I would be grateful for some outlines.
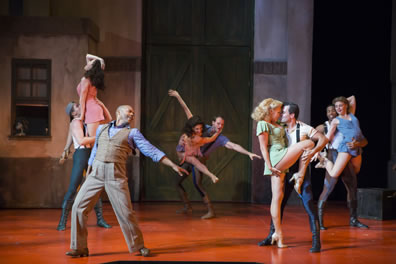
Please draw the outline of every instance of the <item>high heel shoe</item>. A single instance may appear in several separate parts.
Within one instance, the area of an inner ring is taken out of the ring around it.
[[[288,247],[287,245],[283,244],[283,240],[282,236],[278,235],[279,234],[274,233],[271,238],[271,244],[275,244],[276,241],[278,248],[284,248]]]
[[[290,180],[288,181],[290,182],[295,181],[294,188],[296,192],[300,195],[301,195],[301,187],[303,183],[304,177],[301,177],[299,173],[294,173]]]

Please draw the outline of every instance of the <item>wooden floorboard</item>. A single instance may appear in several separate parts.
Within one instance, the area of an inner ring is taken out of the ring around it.
[[[201,220],[200,216],[206,212],[202,203],[193,203],[194,211],[192,215],[181,215],[174,213],[179,208],[179,203],[135,203],[134,207],[145,239],[145,244],[153,253],[151,257],[146,258],[133,254],[129,254],[122,234],[110,204],[104,203],[104,217],[114,228],[106,229],[96,227],[96,217],[92,212],[89,217],[89,237],[88,244],[91,256],[83,258],[71,258],[65,255],[70,243],[70,218],[65,232],[56,231],[61,209],[0,209],[0,263],[103,263],[113,261],[141,261],[145,260],[156,261],[212,261],[235,262],[240,261],[266,263],[381,263],[395,263],[396,255],[396,220],[381,221],[360,219],[371,228],[366,230],[349,227],[349,219],[348,210],[344,203],[328,203],[325,220],[330,229],[321,232],[322,252],[317,254],[308,253],[311,246],[311,234],[309,230],[308,218],[302,206],[288,206],[284,218],[284,242],[290,246],[280,250],[276,246],[258,247],[257,243],[267,235],[270,217],[268,205],[219,203],[214,204],[218,217],[210,220]]]

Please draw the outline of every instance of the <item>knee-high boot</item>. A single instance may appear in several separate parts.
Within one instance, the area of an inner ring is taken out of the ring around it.
[[[208,219],[213,218],[215,217],[215,213],[212,205],[208,197],[209,196],[205,196],[204,195],[203,200],[206,205],[208,209],[208,210],[207,214],[204,215],[200,218],[203,219]]]
[[[321,230],[325,230],[327,229],[324,225],[324,223],[323,218],[325,205],[326,201],[324,200],[319,200],[318,203],[318,211],[319,225]]]
[[[65,230],[68,217],[69,213],[73,203],[73,201],[64,200],[62,204],[62,214],[58,225],[57,228],[58,231],[63,231]]]
[[[102,206],[102,200],[100,199],[98,199],[98,201],[95,206],[94,208],[97,218],[97,226],[105,228],[111,228],[112,226],[108,224],[107,223],[104,219],[103,217]]]
[[[310,227],[312,234],[312,247],[310,250],[311,253],[315,253],[320,252],[321,248],[320,235],[320,231],[318,221],[315,219],[311,219],[310,217],[309,221],[310,223]]]
[[[272,219],[270,223],[270,228],[268,236],[263,240],[258,243],[259,246],[264,246],[271,245],[272,243],[272,236],[275,232],[275,228]]]
[[[369,227],[366,225],[360,222],[357,217],[357,200],[350,200],[352,201],[348,201],[348,206],[350,210],[350,226],[355,227],[368,229]]]

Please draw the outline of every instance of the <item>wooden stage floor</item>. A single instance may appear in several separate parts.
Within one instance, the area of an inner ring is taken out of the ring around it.
[[[0,263],[102,263],[116,261],[202,261],[281,263],[396,263],[396,220],[380,221],[360,219],[371,228],[366,230],[349,227],[349,213],[344,203],[328,203],[325,220],[330,229],[321,232],[322,253],[308,253],[311,246],[311,234],[309,230],[308,218],[302,206],[288,206],[285,215],[283,227],[286,243],[289,247],[281,250],[274,246],[258,247],[257,243],[267,235],[270,217],[269,218],[269,205],[218,203],[214,204],[218,217],[210,220],[201,220],[200,215],[205,214],[203,203],[193,203],[194,215],[181,215],[174,213],[179,207],[180,203],[135,203],[134,207],[144,234],[146,246],[152,250],[152,256],[147,258],[133,254],[129,254],[122,234],[110,204],[104,203],[104,217],[114,228],[106,229],[96,227],[96,217],[92,211],[89,217],[89,236],[88,244],[91,256],[82,258],[71,258],[65,255],[70,243],[70,218],[66,231],[60,232],[56,230],[61,211],[60,209],[28,209],[0,210]]]

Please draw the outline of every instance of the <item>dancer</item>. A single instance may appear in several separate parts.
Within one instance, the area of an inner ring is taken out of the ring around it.
[[[221,134],[221,130],[217,131],[215,134],[210,137],[202,137],[202,133],[204,126],[204,124],[198,116],[193,116],[187,121],[183,130],[184,133],[179,140],[178,148],[183,147],[184,151],[177,151],[179,158],[181,161],[180,163],[181,165],[186,161],[194,166],[199,170],[210,177],[213,183],[217,183],[218,179],[215,175],[208,170],[206,166],[197,159],[203,156],[199,147],[212,142]]]
[[[366,146],[368,142],[361,132],[358,119],[354,115],[356,107],[356,103],[350,104],[346,97],[341,96],[333,99],[333,103],[335,106],[336,111],[338,115],[332,122],[326,136],[330,140],[332,140],[337,129],[342,133],[344,137],[337,150],[339,152],[335,163],[331,162],[325,157],[318,156],[321,162],[328,172],[331,177],[338,177],[350,160],[356,174],[360,171],[361,164],[362,160],[361,156],[362,148]],[[351,100],[355,101],[354,97],[353,95]]]
[[[368,228],[368,226],[360,222],[357,217],[357,175],[356,171],[350,159],[347,163],[339,175],[341,178],[347,190],[347,202],[350,212],[350,226],[361,228]],[[318,205],[318,212],[320,229],[324,230],[328,229],[324,225],[324,220],[323,222],[325,204],[329,196],[334,189],[339,177],[331,177],[327,170],[326,172],[324,182],[323,190],[319,198]],[[327,147],[327,159],[333,162],[337,160],[338,152],[337,150],[344,138],[344,135],[336,129],[334,132],[331,142]],[[333,120],[338,116],[334,105],[329,105],[326,109],[328,120],[322,125],[318,126],[317,130],[326,135],[330,129]],[[350,111],[356,112],[356,101],[353,95],[347,98]],[[362,146],[367,145],[367,140],[362,137],[362,142],[358,142],[358,145]],[[323,163],[319,163],[314,167],[318,168],[325,167]]]
[[[78,187],[83,183],[83,174],[88,165],[88,161],[91,151],[91,147],[95,140],[95,137],[87,137],[84,125],[80,119],[81,111],[79,104],[70,101],[66,108],[66,112],[71,120],[69,128],[69,133],[71,140],[68,138],[65,149],[62,155],[62,162],[69,155],[71,143],[74,143],[75,152],[73,156],[73,166],[70,179],[70,183],[67,192],[64,197],[62,204],[62,213],[57,229],[59,231],[64,231],[66,227],[67,219],[75,197]],[[112,227],[104,221],[102,210],[102,200],[99,199],[94,208],[97,218],[97,224],[99,227],[110,228]],[[105,115],[105,121],[111,121],[111,115],[105,107],[102,102],[98,101],[98,104],[103,108]]]
[[[200,160],[204,165],[208,159],[211,153],[220,147],[224,147],[246,155],[252,160],[255,158],[261,159],[261,157],[248,151],[238,144],[231,142],[227,137],[222,134],[220,134],[214,142],[205,145],[201,147],[201,152],[203,156]],[[193,176],[193,182],[194,186],[201,196],[208,210],[209,211],[200,218],[204,219],[210,219],[215,217],[215,212],[208,195],[202,185],[202,175],[198,170],[194,170],[194,168],[190,163],[185,163],[181,166],[190,173],[192,172]],[[181,178],[177,177],[176,187],[183,202],[184,207],[176,212],[180,213],[192,213],[192,208],[186,192],[182,185],[183,181],[190,175],[185,175]],[[212,121],[212,126],[205,125],[203,135],[205,137],[210,137],[223,129],[224,125],[224,119],[220,116],[215,116]],[[174,90],[169,90],[169,95],[176,98],[182,107],[186,115],[187,119],[191,119],[194,116],[178,92]],[[179,144],[176,149],[178,153],[183,153],[184,149],[182,145]]]
[[[306,169],[310,160],[306,158],[304,159],[299,157],[303,154],[303,157],[307,157],[311,152],[304,152],[311,150],[314,146],[313,141],[307,139],[291,145],[290,147],[287,147],[285,130],[282,126],[278,124],[278,120],[281,116],[282,102],[271,98],[267,98],[261,102],[254,110],[251,117],[258,122],[257,127],[257,135],[259,139],[260,148],[265,162],[265,166],[264,175],[271,175],[272,200],[270,209],[274,228],[270,243],[274,244],[276,241],[279,248],[287,247],[283,243],[283,235],[281,227],[281,205],[284,194],[284,185],[285,171],[289,168],[300,158],[299,166],[299,170],[293,174],[293,179],[304,177]]]
[[[97,128],[99,126],[100,122],[104,120],[104,116],[103,109],[98,103],[96,99],[97,93],[97,89],[104,89],[104,73],[103,71],[105,67],[104,60],[101,58],[87,53],[86,58],[87,65],[84,68],[85,72],[84,76],[81,80],[77,87],[77,91],[79,96],[79,101],[81,108],[81,119],[87,124],[88,136],[94,136]]]
[[[287,125],[286,133],[288,140],[288,147],[308,138],[316,142],[316,146],[311,150],[304,153],[301,159],[306,160],[310,160],[325,146],[328,141],[326,137],[310,126],[298,120],[299,112],[299,108],[297,104],[291,103],[284,103],[281,121],[282,122]],[[301,198],[305,209],[309,217],[310,228],[312,235],[312,247],[309,252],[313,253],[320,252],[321,248],[320,237],[320,233],[318,225],[318,217],[314,206],[311,182],[311,175],[309,174],[304,177],[300,198]],[[282,219],[283,213],[288,200],[293,190],[293,185],[290,181],[294,173],[298,171],[299,163],[295,163],[286,174],[284,184],[285,184],[284,197],[281,206],[281,221]],[[276,231],[272,221],[271,220],[270,231],[266,239],[258,243],[259,246],[264,246],[271,245],[272,234]]]
[[[136,148],[140,150],[142,154],[149,157],[155,162],[159,162],[170,167],[181,176],[187,172],[168,159],[163,152],[156,148],[147,141],[138,129],[130,127],[130,123],[134,117],[134,112],[131,106],[127,105],[122,105],[117,108],[116,115],[116,120],[104,125],[99,126],[97,130],[95,143],[89,160],[88,175],[86,180],[78,193],[72,209],[71,250],[65,254],[73,257],[88,256],[89,252],[87,246],[87,216],[98,199],[103,189],[107,193],[126,241],[130,253],[138,251],[145,257],[150,254],[150,250],[144,246],[143,236],[138,224],[132,207],[128,185],[128,179],[126,173],[126,162],[129,154]]]

